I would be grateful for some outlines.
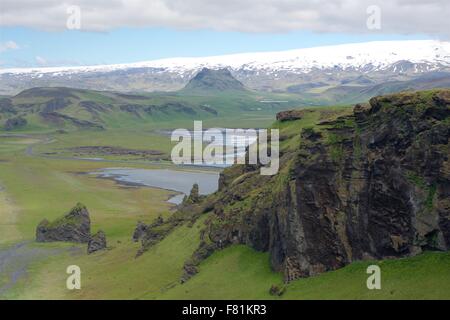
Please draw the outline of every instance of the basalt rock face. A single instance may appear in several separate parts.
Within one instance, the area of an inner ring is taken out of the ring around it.
[[[185,196],[181,205],[181,207],[186,207],[190,205],[191,204],[195,204],[199,202],[199,200],[205,197],[199,194],[199,187],[197,183],[195,183],[191,189],[189,196]]]
[[[312,129],[301,129],[294,138],[299,141],[295,150],[280,150],[280,172],[274,176],[261,176],[256,168],[241,165],[226,169],[221,177],[219,192],[212,196],[215,200],[202,235],[202,244],[193,256],[205,257],[215,250],[234,243],[246,244],[257,250],[270,252],[272,269],[283,272],[287,281],[339,268],[356,260],[371,258],[381,259],[414,255],[426,250],[448,250],[450,246],[450,89],[412,93],[404,93],[373,98],[368,105],[356,105],[352,113],[317,125]],[[189,268],[199,263],[194,258],[195,263],[186,263]]]
[[[140,221],[138,221],[137,225],[133,233],[132,238],[133,241],[136,242],[140,241],[144,236],[146,233],[148,229],[148,226],[142,222]]]
[[[67,214],[61,218],[52,222],[45,219],[39,224],[36,230],[36,241],[39,242],[63,241],[85,243],[89,242],[91,238],[90,227],[90,220],[89,213],[86,207],[79,203]]]
[[[4,125],[4,129],[7,131],[10,131],[19,128],[23,127],[27,124],[27,120],[26,119],[19,116],[20,117],[11,118],[6,121]]]
[[[276,119],[278,121],[287,121],[298,120],[302,119],[305,115],[307,113],[312,111],[310,110],[285,110],[287,111],[282,111],[278,113],[277,112]]]
[[[106,249],[107,247],[106,234],[102,231],[98,231],[95,235],[94,234],[90,240],[89,239],[87,250],[88,254],[94,253],[94,252]]]

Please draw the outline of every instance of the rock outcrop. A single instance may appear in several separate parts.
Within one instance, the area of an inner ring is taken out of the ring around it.
[[[280,287],[276,285],[272,285],[270,289],[269,290],[269,294],[273,296],[282,296],[285,292],[286,288],[283,286],[284,287]]]
[[[139,220],[132,236],[132,240],[135,242],[137,242],[141,240],[144,236],[146,233],[148,229],[148,226],[142,222],[140,221]]]
[[[199,202],[200,198],[199,191],[199,187],[197,183],[195,183],[191,189],[189,196],[185,196],[185,197],[182,204],[185,205],[194,204]]]
[[[87,208],[82,204],[78,203],[71,211],[61,218],[51,222],[45,219],[39,224],[36,230],[36,241],[40,242],[63,241],[72,242],[87,243],[91,239],[90,226],[90,217]]]
[[[91,226],[90,215],[85,205],[79,203],[66,214],[66,215],[52,222],[45,219],[39,224],[36,230],[36,242],[52,242],[57,241],[83,243],[87,243],[87,250],[88,254],[107,248],[106,234],[102,231],[98,231],[95,235],[91,236]]]
[[[19,116],[17,117],[11,118],[5,121],[4,128],[6,131],[10,131],[16,129],[21,128],[27,125],[27,120],[24,118]]]
[[[88,243],[88,245],[87,250],[88,254],[94,253],[94,252],[106,249],[107,247],[106,235],[103,231],[99,231],[94,235],[92,236]]]
[[[286,121],[299,120],[303,118],[307,113],[311,113],[311,110],[285,110],[287,111],[282,111],[278,113],[277,112],[276,119],[278,121]]]
[[[450,246],[450,89],[423,92],[403,93],[373,98],[368,105],[357,105],[351,114],[324,121],[312,128],[304,128],[288,138],[296,142],[281,150],[279,174],[271,177],[259,175],[259,169],[244,165],[234,166],[225,170],[221,177],[219,191],[191,206],[209,214],[199,247],[185,266],[184,281],[197,272],[197,264],[216,250],[235,243],[246,244],[257,250],[269,252],[273,269],[284,273],[285,281],[306,277],[342,267],[356,260],[401,257],[415,255],[425,250],[448,250]]]
[[[137,253],[135,257],[138,257],[144,253],[150,247],[160,241],[171,231],[178,225],[177,221],[173,218],[169,220],[165,221],[162,216],[158,216],[151,224],[146,224],[140,221],[138,222],[136,227],[133,233],[132,240],[135,242],[141,241],[142,246]]]

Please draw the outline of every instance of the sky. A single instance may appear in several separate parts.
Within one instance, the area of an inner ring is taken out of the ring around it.
[[[208,56],[243,52],[276,51],[326,45],[384,40],[433,39],[448,40],[450,33],[450,0],[307,0],[146,0],[79,0],[67,1],[45,0],[1,0],[0,5],[0,68],[91,65],[135,62],[162,58],[188,56]]]

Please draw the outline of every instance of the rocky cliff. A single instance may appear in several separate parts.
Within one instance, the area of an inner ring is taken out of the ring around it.
[[[414,255],[426,250],[448,250],[450,246],[450,169],[449,154],[450,118],[450,90],[431,91],[399,94],[373,98],[367,105],[356,105],[352,112],[319,111],[304,114],[309,119],[295,120],[283,119],[277,123],[281,130],[281,168],[277,175],[270,177],[260,175],[257,167],[240,165],[225,170],[221,176],[219,192],[199,202],[198,214],[207,210],[211,213],[202,232],[200,246],[185,265],[184,281],[197,272],[196,265],[214,251],[234,243],[246,244],[257,250],[270,252],[272,269],[283,272],[287,281],[339,268],[356,260],[389,258]]]
[[[46,219],[40,222],[36,229],[36,242],[49,242],[58,241],[82,243],[87,243],[88,245],[87,252],[90,254],[97,251],[102,250],[107,248],[106,236],[104,232],[100,230],[95,235],[91,236],[91,221],[89,212],[85,205],[79,203],[74,207],[64,216],[51,222]]]
[[[36,241],[41,242],[62,241],[88,243],[91,237],[91,230],[90,225],[91,223],[89,213],[86,207],[79,203],[66,214],[66,215],[52,222],[45,219],[39,224],[36,230]]]
[[[87,253],[90,254],[107,248],[107,245],[106,236],[104,232],[100,230],[90,238],[89,243],[88,241]]]

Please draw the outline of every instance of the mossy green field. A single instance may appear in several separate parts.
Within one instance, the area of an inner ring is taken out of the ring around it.
[[[165,201],[173,192],[159,189],[118,185],[113,181],[94,177],[85,173],[112,166],[147,168],[158,168],[170,164],[110,157],[102,161],[76,160],[67,149],[75,146],[98,145],[126,146],[130,148],[159,150],[168,155],[171,147],[169,137],[160,135],[151,130],[145,131],[118,128],[102,131],[75,131],[64,134],[27,132],[26,136],[0,136],[0,250],[8,250],[20,243],[23,247],[17,251],[22,255],[0,275],[0,292],[0,299],[450,299],[450,253],[428,252],[415,257],[395,260],[357,262],[341,269],[305,279],[300,279],[287,284],[285,293],[281,297],[269,295],[271,285],[283,286],[283,275],[270,269],[268,253],[257,252],[239,244],[217,252],[200,264],[200,272],[186,283],[180,284],[183,266],[200,242],[200,230],[207,215],[203,216],[191,227],[184,225],[177,228],[162,241],[136,259],[136,254],[140,245],[130,239],[137,221],[150,222],[160,215],[168,218],[173,207]],[[102,230],[107,234],[108,250],[88,255],[85,245],[66,243],[34,243],[35,228],[43,218],[53,220],[63,215],[78,202],[84,203],[90,211],[93,231]],[[276,124],[287,137],[301,128],[312,126],[318,119],[317,114],[311,114],[301,121]],[[66,287],[66,268],[70,265],[79,265],[82,271],[82,289],[70,291]],[[367,266],[372,264],[380,265],[382,272],[382,290],[367,290]],[[14,263],[27,271],[13,281]],[[281,148],[295,148],[299,141],[290,140],[281,144]],[[346,108],[336,108],[335,112],[346,112]],[[229,117],[221,126],[234,121]],[[245,122],[235,123],[244,127]],[[180,123],[173,122],[173,128]]]

